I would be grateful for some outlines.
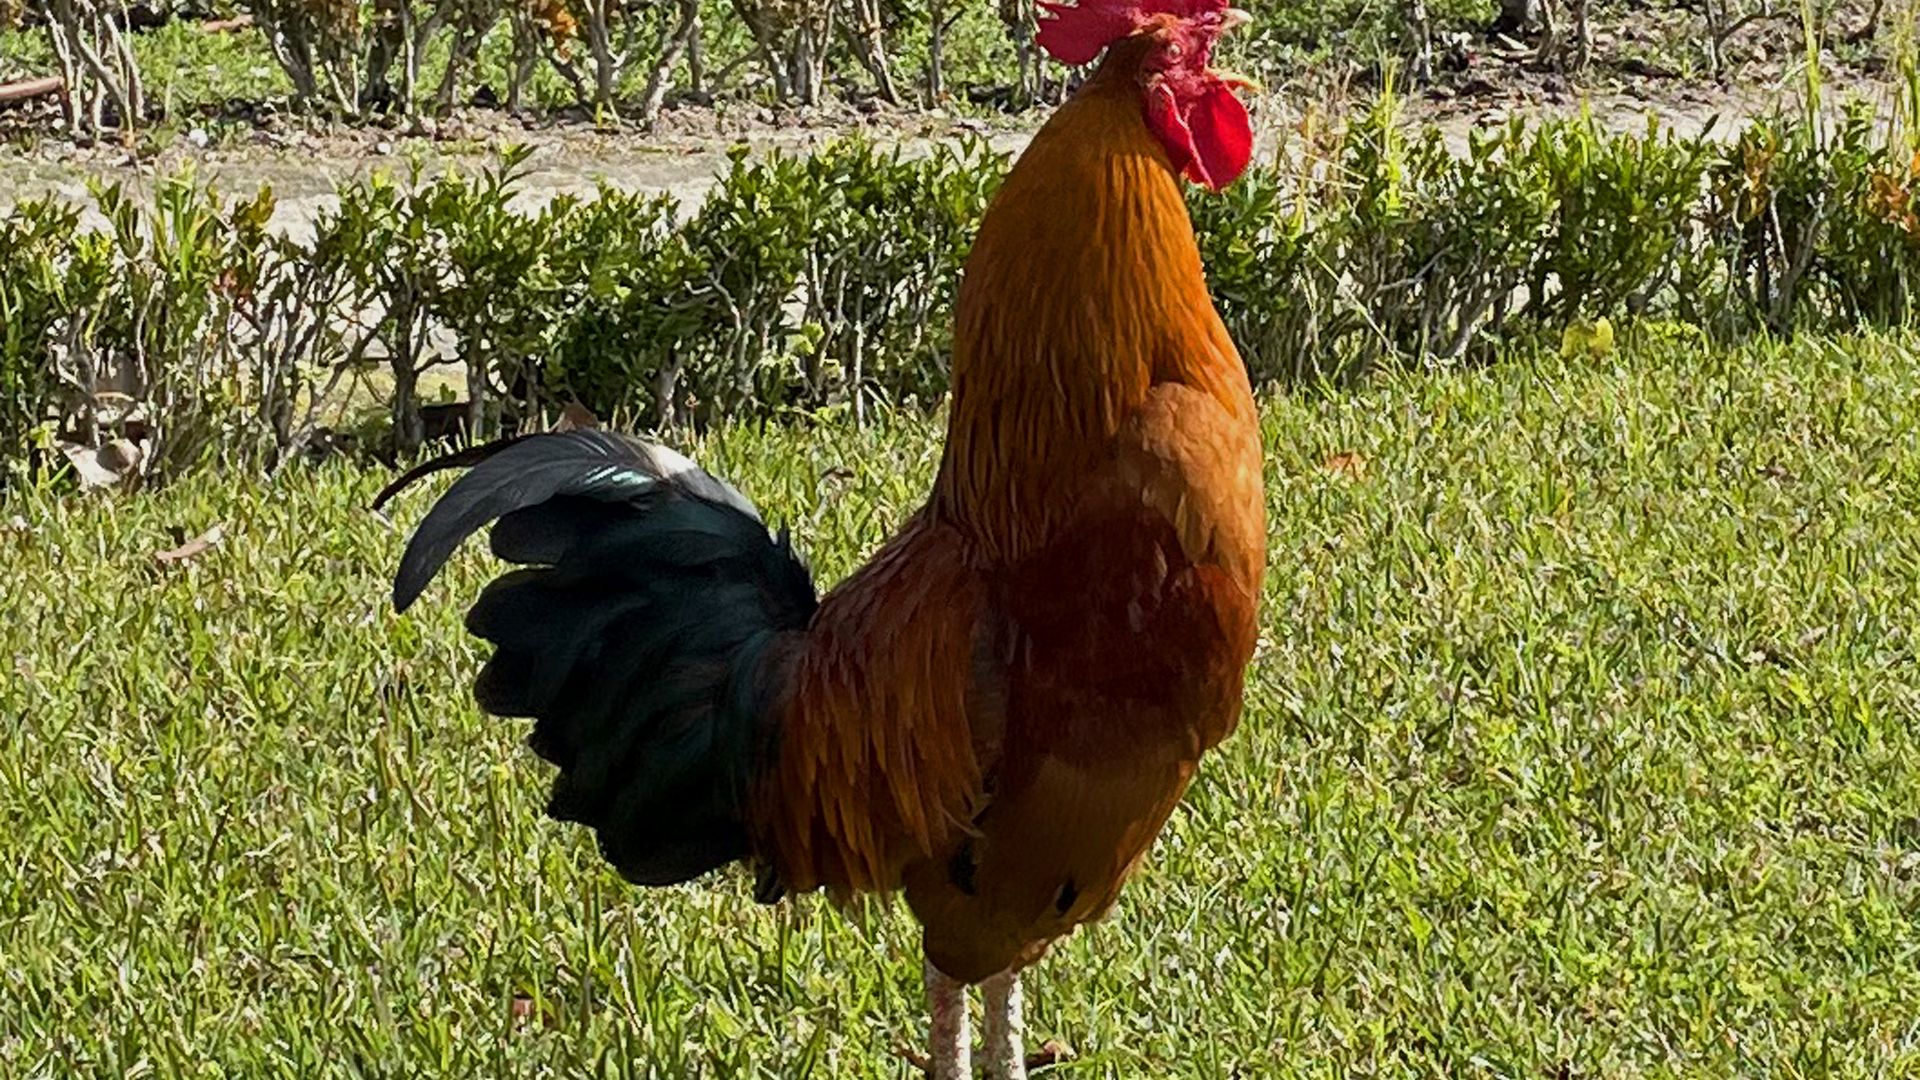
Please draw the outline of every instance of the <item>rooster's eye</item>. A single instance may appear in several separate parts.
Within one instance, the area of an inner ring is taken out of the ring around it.
[[[1183,56],[1183,48],[1181,44],[1177,42],[1167,44],[1165,52],[1168,59],[1172,61],[1177,61]]]

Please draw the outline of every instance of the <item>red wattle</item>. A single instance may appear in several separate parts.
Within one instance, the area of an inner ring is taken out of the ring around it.
[[[1252,158],[1253,140],[1250,118],[1245,106],[1225,84],[1216,82],[1203,91],[1190,105],[1186,121],[1191,133],[1191,142],[1202,176],[1192,178],[1213,190],[1221,190],[1240,176]]]
[[[1147,87],[1145,108],[1147,124],[1163,146],[1175,171],[1187,180],[1215,191],[1224,189],[1241,175],[1251,159],[1253,139],[1248,111],[1226,84],[1216,82],[1183,98],[1167,81],[1155,81]]]

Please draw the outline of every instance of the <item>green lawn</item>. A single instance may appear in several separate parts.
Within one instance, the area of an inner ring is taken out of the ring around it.
[[[1211,762],[1111,920],[1071,938],[1030,979],[1032,1038],[1060,1037],[1081,1053],[1065,1077],[1920,1076],[1920,342],[1852,338],[1718,354],[1644,343],[1604,361],[1518,360],[1489,371],[1382,379],[1356,391],[1274,398],[1265,410],[1273,548],[1264,634],[1242,729]],[[0,686],[0,1075],[907,1076],[894,1045],[923,1039],[915,935],[903,909],[874,903],[858,923],[816,901],[762,910],[740,875],[655,893],[627,889],[595,859],[587,836],[541,818],[545,771],[519,744],[524,725],[479,717],[465,692],[479,659],[459,615],[492,567],[476,543],[406,619],[387,611],[386,583],[404,536],[363,509],[386,476],[335,466],[264,482],[219,473],[124,501],[18,492],[0,506],[0,653],[14,658]],[[728,430],[692,448],[800,536],[825,581],[840,577],[915,505],[936,457],[937,429],[904,419],[874,428]],[[221,522],[226,541],[184,566],[157,568],[150,555]],[[425,490],[399,504],[402,530],[426,510]],[[1365,461],[1357,476],[1324,463],[1349,450]]]

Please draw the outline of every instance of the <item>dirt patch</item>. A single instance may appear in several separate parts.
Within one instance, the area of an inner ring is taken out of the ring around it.
[[[667,194],[695,206],[727,167],[730,151],[804,153],[832,139],[858,135],[917,154],[936,144],[974,135],[1009,154],[1020,150],[1044,116],[1033,112],[988,120],[882,108],[870,102],[797,112],[741,106],[672,108],[653,132],[602,131],[574,119],[518,120],[498,110],[470,108],[407,128],[325,126],[263,106],[246,106],[179,125],[182,133],[161,151],[138,158],[116,148],[78,148],[53,138],[24,139],[19,132],[49,119],[14,109],[5,119],[15,138],[0,147],[0,210],[20,199],[56,197],[87,207],[90,222],[99,225],[87,191],[89,182],[120,183],[138,192],[185,167],[223,192],[249,194],[266,184],[279,196],[272,227],[297,236],[310,236],[316,215],[335,203],[335,186],[381,171],[404,176],[416,163],[426,176],[450,169],[477,171],[495,162],[502,147],[517,143],[533,147],[518,203],[532,209],[559,195],[590,196],[601,183],[627,191]],[[1585,109],[1607,130],[1644,129],[1649,114],[1681,136],[1729,136],[1747,119],[1791,105],[1800,96],[1794,78],[1783,70],[1759,81],[1721,87],[1666,75],[1601,69],[1578,87],[1560,74],[1538,70],[1519,55],[1502,56],[1482,51],[1404,101],[1409,122],[1438,125],[1450,147],[1463,152],[1470,131],[1503,123],[1509,118],[1573,117]],[[1323,116],[1362,106],[1373,91],[1363,86],[1292,85],[1272,88],[1256,105],[1264,152],[1270,152],[1309,109]],[[1836,116],[1847,99],[1862,99],[1886,119],[1895,115],[1893,85],[1863,74],[1830,76],[1823,90],[1823,111]]]
[[[522,124],[493,111],[475,109],[406,129],[323,127],[273,117],[245,128],[215,125],[192,127],[160,153],[138,158],[118,149],[77,147],[49,140],[32,150],[0,149],[0,208],[23,199],[54,197],[89,205],[88,183],[120,183],[139,191],[184,168],[224,192],[250,193],[267,184],[279,197],[271,227],[298,236],[310,235],[316,214],[336,203],[335,187],[381,171],[404,177],[415,165],[428,177],[450,169],[476,172],[496,162],[501,149],[517,143],[532,148],[518,202],[531,209],[563,194],[591,196],[601,184],[628,191],[670,194],[688,205],[697,204],[728,165],[729,153],[742,146],[751,154],[804,153],[831,139],[860,135],[913,152],[972,134],[1010,152],[1025,144],[1025,124],[994,125],[931,115],[892,114],[876,119],[827,114],[780,118],[769,114],[737,120],[712,109],[675,111],[656,132],[600,131],[581,123]]]
[[[1784,111],[1791,115],[1802,111],[1808,96],[1804,74],[1776,65],[1750,73],[1746,81],[1724,84],[1685,79],[1637,64],[1598,70],[1580,86],[1558,73],[1538,70],[1529,62],[1514,58],[1481,62],[1414,95],[1405,110],[1409,121],[1438,125],[1452,148],[1464,151],[1469,131],[1501,125],[1516,115],[1529,120],[1578,117],[1584,109],[1601,129],[1615,132],[1644,131],[1651,115],[1667,130],[1683,138],[1731,139],[1747,122]],[[1892,124],[1898,115],[1898,87],[1885,77],[1853,69],[1838,69],[1821,77],[1818,112],[1828,120],[1838,120],[1853,103],[1863,103],[1881,123]]]

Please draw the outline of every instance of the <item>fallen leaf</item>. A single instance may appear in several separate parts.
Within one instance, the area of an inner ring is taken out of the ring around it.
[[[83,490],[88,490],[119,485],[138,469],[142,454],[139,445],[125,440],[113,440],[98,448],[90,447],[80,443],[62,440],[56,443],[56,447],[72,466]]]
[[[174,548],[154,553],[154,561],[163,566],[182,563],[203,553],[216,545],[222,540],[224,533],[224,525],[216,524],[201,535]]]
[[[1350,450],[1332,454],[1323,459],[1322,466],[1327,471],[1356,479],[1364,477],[1366,470],[1366,461],[1361,452]]]
[[[1029,1069],[1033,1069],[1056,1064],[1073,1059],[1076,1055],[1069,1045],[1054,1039],[1048,1039],[1036,1050],[1027,1056],[1026,1064]]]
[[[1591,349],[1596,356],[1604,356],[1612,353],[1615,346],[1615,334],[1609,319],[1603,316],[1596,319],[1593,324]]]
[[[932,1071],[932,1059],[926,1054],[921,1052],[915,1047],[897,1041],[894,1048],[897,1055],[907,1061],[909,1065],[923,1074],[931,1077]]]
[[[558,1002],[549,1001],[544,1003],[527,995],[517,993],[510,1001],[510,1017],[515,1025],[536,1021],[548,1031],[560,1030],[566,1017]]]
[[[598,419],[592,411],[577,401],[569,401],[563,409],[561,416],[554,430],[561,431],[598,428],[600,424]]]
[[[1608,318],[1600,317],[1591,322],[1576,321],[1567,325],[1563,331],[1561,355],[1567,359],[1586,358],[1603,358],[1612,353],[1615,345],[1615,333]]]

